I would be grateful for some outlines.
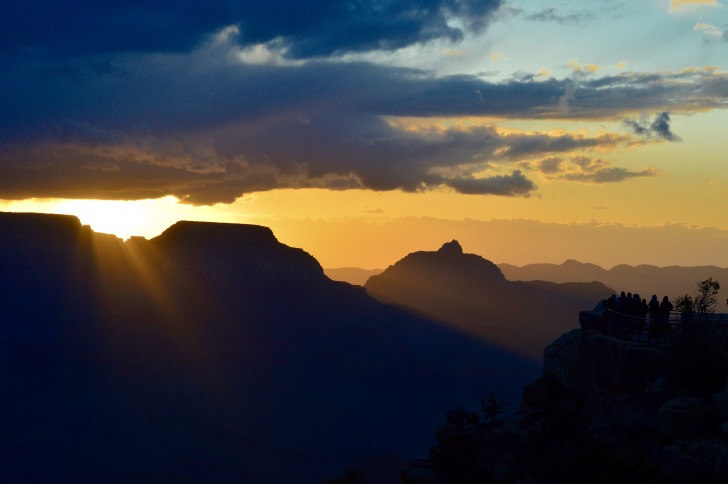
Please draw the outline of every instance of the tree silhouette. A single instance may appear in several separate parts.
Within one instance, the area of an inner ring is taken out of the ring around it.
[[[695,295],[691,296],[687,294],[678,297],[675,301],[675,307],[684,313],[691,314],[694,312],[703,318],[707,314],[714,313],[717,305],[717,295],[720,288],[719,282],[710,278],[696,283],[697,287]]]
[[[710,278],[697,283],[698,289],[694,299],[694,308],[699,314],[714,313],[717,305],[717,295],[720,288],[719,282]]]

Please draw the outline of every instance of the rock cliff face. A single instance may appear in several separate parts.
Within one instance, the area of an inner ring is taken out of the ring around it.
[[[623,393],[627,392],[640,393],[645,391],[664,374],[664,348],[638,342],[624,341],[592,330],[583,336],[581,330],[575,330],[560,337],[544,350],[544,376],[555,378],[563,384],[572,388],[581,387],[597,391],[606,390]],[[566,374],[573,375],[567,378]]]
[[[692,340],[690,334],[683,334],[670,346],[653,346],[623,340],[595,331],[576,330],[561,337],[545,350],[544,376],[582,395],[583,400],[578,417],[585,422],[591,437],[613,451],[634,443],[635,435],[640,435],[641,446],[633,450],[665,480],[675,480],[679,482],[725,482],[728,478],[728,406],[724,355],[719,353],[715,359],[693,366],[686,358],[698,358],[711,350],[711,342]],[[675,371],[674,365],[695,369],[689,374],[681,374]],[[723,370],[709,377],[716,382],[706,381],[706,373],[712,373],[721,365]]]
[[[302,250],[281,245],[266,227],[185,222],[176,224],[157,238],[125,241],[89,230],[72,217],[26,214],[0,214],[0,452],[0,482],[55,481],[81,482],[122,481],[321,482],[351,465],[387,450],[405,459],[424,452],[431,442],[431,431],[443,413],[457,402],[478,402],[485,388],[500,388],[513,396],[539,372],[536,364],[370,298],[361,288],[326,279],[317,261]]]
[[[671,346],[651,346],[621,340],[599,332],[576,329],[561,336],[545,349],[543,377],[525,389],[523,402],[517,415],[505,421],[451,418],[438,432],[438,442],[424,466],[421,461],[404,472],[406,482],[426,482],[463,481],[479,475],[496,482],[728,482],[728,394],[725,353],[712,353],[711,342],[694,338],[694,334],[680,335]]]

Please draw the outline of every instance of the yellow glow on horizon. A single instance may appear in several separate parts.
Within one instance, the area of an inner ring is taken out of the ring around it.
[[[91,200],[66,200],[58,202],[54,208],[60,213],[72,214],[78,216],[82,223],[91,226],[94,231],[113,234],[125,239],[133,235],[151,234],[157,230],[159,214],[159,204],[167,204],[170,200],[162,199],[160,200],[125,201]]]
[[[515,236],[535,240],[526,233],[531,225],[542,230],[546,223],[568,234],[573,224],[595,223],[606,224],[614,223],[626,226],[680,224],[728,229],[722,222],[722,210],[728,199],[721,187],[728,185],[728,176],[695,177],[687,172],[676,173],[677,165],[667,165],[660,184],[657,177],[640,178],[621,183],[591,184],[542,179],[532,172],[539,192],[530,198],[462,195],[446,190],[436,190],[425,193],[377,192],[367,190],[281,189],[247,195],[228,205],[202,206],[184,205],[171,198],[133,202],[109,202],[89,200],[29,200],[13,202],[0,201],[0,211],[63,213],[75,215],[98,232],[114,233],[122,238],[137,234],[151,239],[179,220],[259,224],[270,227],[279,242],[308,251],[325,267],[345,267],[383,268],[410,252],[418,250],[435,250],[444,242],[457,238],[481,255],[512,263],[561,262],[564,256],[558,251],[569,245],[565,241],[554,246],[525,251]],[[590,244],[593,255],[578,245],[569,249],[585,261],[611,265],[629,262],[618,255],[609,255],[610,247]],[[517,235],[508,230],[501,234],[491,232],[498,220],[511,221],[524,230]],[[659,254],[663,261],[649,259],[651,263],[667,265],[684,260],[672,254]],[[637,170],[643,157],[635,153],[633,163],[623,159],[618,165]],[[698,211],[685,200],[704,200],[704,210]],[[655,145],[649,148],[655,155],[667,147]],[[126,229],[112,225],[113,220],[126,223]],[[725,260],[723,254],[713,254],[716,262]],[[520,224],[518,220],[532,220],[532,224]],[[700,264],[713,260],[705,256]],[[484,231],[473,227],[491,227]],[[559,252],[554,259],[550,252]]]

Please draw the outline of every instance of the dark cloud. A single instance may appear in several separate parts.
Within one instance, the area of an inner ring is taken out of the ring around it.
[[[524,18],[529,21],[552,22],[559,24],[571,24],[582,25],[593,18],[593,14],[585,12],[565,14],[561,13],[558,8],[551,7],[536,13],[526,15]]]
[[[590,171],[566,174],[561,177],[563,180],[582,182],[595,183],[599,184],[604,183],[609,183],[622,182],[632,178],[641,177],[653,177],[658,175],[657,171],[653,169],[647,168],[637,171],[631,171],[625,168],[617,167],[606,167]]]
[[[661,112],[656,115],[651,123],[645,116],[639,120],[626,119],[622,122],[628,129],[637,135],[642,137],[658,139],[673,142],[677,142],[682,141],[681,138],[671,131],[670,124],[670,116],[668,112]]]
[[[0,52],[11,57],[28,55],[46,59],[69,58],[81,56],[130,52],[187,52],[200,43],[206,36],[226,26],[239,26],[239,43],[246,45],[277,41],[294,57],[326,56],[336,52],[354,52],[382,49],[390,50],[435,39],[459,40],[467,32],[478,32],[485,27],[492,13],[499,7],[501,0],[386,0],[374,2],[365,0],[323,0],[292,2],[288,0],[207,0],[203,2],[188,0],[170,0],[118,2],[109,0],[52,2],[36,2],[21,0],[8,0],[3,3],[3,13],[0,17]],[[454,27],[452,20],[458,20],[459,27]]]
[[[657,176],[658,172],[650,167],[637,171],[632,171],[625,168],[611,166],[611,161],[601,158],[594,158],[582,155],[572,155],[564,158],[556,157],[550,157],[521,164],[523,168],[537,171],[548,179],[564,180],[568,181],[590,183],[613,183],[622,182],[632,178]]]
[[[443,184],[452,188],[459,193],[466,194],[486,194],[506,196],[524,196],[528,197],[536,188],[535,184],[523,175],[520,170],[515,170],[509,175],[500,175],[484,178],[455,178],[448,180],[443,180]]]
[[[571,13],[563,13],[559,8],[551,7],[535,12],[528,12],[524,9],[505,2],[500,8],[496,15],[498,19],[519,18],[533,22],[550,22],[562,25],[570,24],[581,26],[587,23],[595,17],[594,13],[587,11],[582,11]]]
[[[650,127],[646,125],[646,123],[629,119],[622,121],[626,127],[637,135],[642,136],[649,136],[651,133]]]
[[[437,39],[460,40],[466,32],[479,32],[484,29],[492,14],[501,5],[501,0],[394,0],[375,2],[365,1],[335,2],[320,19],[309,20],[292,31],[282,28],[264,35],[248,36],[248,23],[241,26],[242,41],[265,42],[283,35],[285,47],[293,57],[307,57],[327,55],[340,52],[360,52],[374,50],[392,50],[418,43]],[[292,15],[293,25],[300,21],[301,15],[297,11]],[[458,19],[463,27],[455,27],[449,20]]]
[[[569,161],[579,169],[583,173],[592,173],[603,170],[608,167],[609,163],[607,160],[600,158],[593,158],[581,155],[579,155],[570,157]]]
[[[672,132],[670,128],[670,117],[668,112],[660,112],[655,118],[650,126],[651,131],[656,134],[660,138],[672,142],[677,141],[681,141],[681,138]]]
[[[606,134],[593,137],[588,137],[569,134],[558,135],[542,134],[534,134],[529,136],[517,135],[509,135],[504,138],[509,141],[504,144],[503,155],[513,159],[548,153],[561,153],[594,148],[609,148],[630,143],[629,138],[613,134]]]
[[[516,163],[552,157],[570,161],[542,163],[540,173],[569,175],[578,181],[617,181],[651,174],[574,161],[579,154],[593,150],[605,151],[640,142],[632,135],[608,133],[596,136],[540,133],[504,133],[491,126],[437,128],[403,120],[413,118],[473,116],[512,118],[546,118],[618,119],[641,112],[690,111],[724,106],[728,93],[728,75],[705,69],[673,73],[629,74],[592,79],[539,80],[530,76],[494,83],[475,76],[437,76],[425,71],[351,62],[316,61],[255,64],[241,62],[236,36],[190,36],[189,46],[200,44],[188,53],[116,53],[69,59],[30,57],[28,61],[7,63],[0,79],[0,198],[56,197],[138,199],[174,195],[189,203],[202,204],[231,201],[244,193],[283,187],[359,188],[416,191],[449,187],[460,192],[523,196],[537,188],[519,171],[504,176]],[[494,3],[442,2],[433,3],[435,10],[485,19]],[[669,117],[659,116],[643,127],[662,140],[670,139]],[[568,90],[570,94],[568,111],[559,102]],[[298,31],[292,23],[285,32],[291,40]],[[466,28],[483,28],[476,22]]]
[[[592,119],[615,118],[642,111],[654,111],[669,105],[673,111],[692,111],[723,107],[728,96],[728,75],[711,71],[613,76],[581,82],[575,88],[571,79],[538,81],[534,80],[493,83],[473,76],[434,77],[426,72],[364,63],[310,62],[296,66],[246,65],[238,61],[230,44],[217,45],[213,43],[188,55],[128,55],[111,59],[86,59],[73,62],[33,63],[4,71],[0,80],[0,135],[15,140],[19,137],[58,132],[61,124],[83,123],[105,129],[167,131],[183,131],[235,121],[258,122],[263,119],[303,116],[324,112],[365,114],[379,116],[497,116],[515,118],[575,118]],[[565,111],[559,99],[572,88],[574,94]]]
[[[487,167],[490,161],[511,160],[511,147],[523,157],[522,144],[531,152],[577,150],[581,145],[599,146],[599,140],[580,139],[567,144],[561,135],[555,142],[547,136],[530,134],[501,136],[494,128],[484,127],[440,129],[432,128],[413,130],[390,125],[377,116],[336,116],[328,114],[320,117],[270,119],[266,126],[252,129],[242,124],[187,136],[138,134],[131,136],[86,127],[41,144],[5,146],[0,159],[0,198],[23,198],[31,196],[94,198],[147,198],[172,194],[189,203],[202,204],[231,201],[246,192],[285,187],[366,188],[376,190],[420,191],[446,186],[468,194],[526,195],[536,188],[520,171],[507,176],[477,178],[460,175],[471,167]],[[606,140],[602,146],[610,147],[612,140]]]
[[[230,44],[211,42],[187,56],[147,55],[58,64],[66,69],[49,71],[49,63],[12,70],[0,79],[0,89],[14,95],[1,98],[0,123],[0,199],[34,196],[101,198],[146,198],[172,194],[192,204],[228,202],[245,193],[282,187],[367,188],[377,190],[415,191],[443,186],[452,178],[457,184],[464,166],[485,167],[488,161],[515,160],[537,154],[593,148],[612,148],[628,141],[625,137],[611,136],[592,138],[566,135],[522,134],[500,135],[494,127],[410,129],[386,122],[385,116],[444,115],[502,113],[544,103],[559,89],[550,84],[524,83],[500,85],[464,76],[435,79],[423,72],[358,63],[311,62],[300,65],[247,65],[234,58],[235,50]],[[497,189],[492,180],[469,192],[519,194],[523,191]],[[452,170],[450,177],[432,178],[437,171]],[[530,186],[520,182],[521,190]]]
[[[6,0],[3,5],[3,14],[0,18],[0,51],[11,56],[29,56],[46,59],[65,58],[97,54],[141,51],[150,52],[175,52],[188,51],[198,44],[207,34],[236,21],[234,2],[213,0],[202,3],[188,0],[171,1],[167,0],[119,2],[106,0],[90,1],[71,1],[31,2],[20,0]]]
[[[537,162],[537,167],[540,172],[546,174],[551,175],[559,173],[562,171],[562,166],[564,159],[554,157],[550,157]]]
[[[663,110],[668,107],[671,112],[690,112],[709,109],[724,108],[728,93],[728,74],[717,72],[715,67],[714,68],[688,69],[678,72],[623,73],[618,75],[587,79],[578,79],[569,95],[568,109],[562,109],[563,113],[560,117],[581,118],[612,118],[638,112]],[[565,86],[564,94],[574,81],[570,79]],[[559,113],[550,111],[549,116],[559,117]]]

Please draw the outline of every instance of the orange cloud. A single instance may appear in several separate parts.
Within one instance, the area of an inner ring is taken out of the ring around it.
[[[719,4],[717,0],[672,0],[670,6],[669,11],[674,11],[679,10],[683,8],[694,6],[701,6],[701,5],[713,7],[718,8]]]
[[[566,63],[566,66],[572,69],[576,72],[593,73],[597,71],[603,67],[595,64],[589,64],[583,65],[579,63],[575,58]]]

